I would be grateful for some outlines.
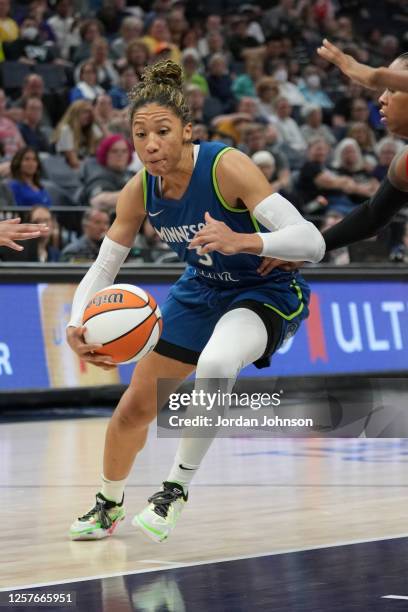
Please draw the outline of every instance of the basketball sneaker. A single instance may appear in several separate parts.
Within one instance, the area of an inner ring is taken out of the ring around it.
[[[161,542],[167,539],[171,532],[174,528],[188,498],[188,494],[185,494],[181,485],[167,481],[163,483],[163,489],[154,494],[148,499],[149,505],[139,514],[133,518],[132,524],[137,527],[156,542]]]
[[[101,539],[112,535],[117,526],[125,517],[125,512],[123,504],[124,497],[120,503],[108,500],[99,492],[96,496],[96,502],[93,508],[83,516],[78,518],[72,525],[70,529],[70,536],[72,540],[92,540]]]

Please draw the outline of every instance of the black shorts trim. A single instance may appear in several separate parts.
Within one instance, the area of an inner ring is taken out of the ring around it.
[[[267,307],[262,303],[255,300],[247,299],[235,303],[229,308],[227,312],[234,309],[241,308],[246,308],[256,313],[262,320],[266,328],[268,337],[267,344],[264,354],[253,363],[259,369],[265,368],[270,366],[271,356],[279,346],[281,339],[283,322],[282,317],[278,315],[275,311]]]
[[[195,351],[166,341],[160,338],[158,342],[153,350],[159,354],[176,360],[188,364],[193,365],[197,365],[200,356],[200,352]]]

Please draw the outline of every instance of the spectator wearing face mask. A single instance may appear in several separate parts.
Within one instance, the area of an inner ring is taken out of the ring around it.
[[[308,103],[319,106],[324,109],[330,109],[334,106],[332,101],[322,88],[319,74],[315,71],[313,67],[307,67],[304,72],[304,84],[299,87],[301,92]]]
[[[300,90],[298,86],[288,80],[288,71],[285,63],[281,63],[281,64],[277,66],[272,75],[274,79],[278,82],[280,95],[286,98],[292,107],[302,107],[306,102],[305,98]]]
[[[35,19],[31,17],[26,17],[21,24],[20,29],[20,37],[14,41],[3,44],[4,58],[9,61],[21,61],[28,64],[45,63],[53,62],[57,57],[57,51],[54,43],[47,41],[44,43],[41,39],[39,30]]]

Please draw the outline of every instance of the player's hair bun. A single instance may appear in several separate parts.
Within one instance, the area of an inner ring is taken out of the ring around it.
[[[166,85],[180,89],[183,87],[183,73],[181,67],[171,60],[165,60],[154,64],[145,68],[142,79],[144,85]]]

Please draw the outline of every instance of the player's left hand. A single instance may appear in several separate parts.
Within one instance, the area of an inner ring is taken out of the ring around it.
[[[298,268],[302,266],[304,262],[289,262],[274,258],[264,257],[262,261],[260,266],[258,267],[257,271],[261,276],[265,276],[270,273],[273,269],[278,268],[288,272],[297,270]]]
[[[188,248],[193,249],[199,248],[199,254],[205,254],[217,251],[225,255],[233,255],[240,252],[240,234],[231,230],[224,222],[218,221],[212,218],[208,211],[205,215],[206,226],[197,232],[194,237],[190,242]]]

